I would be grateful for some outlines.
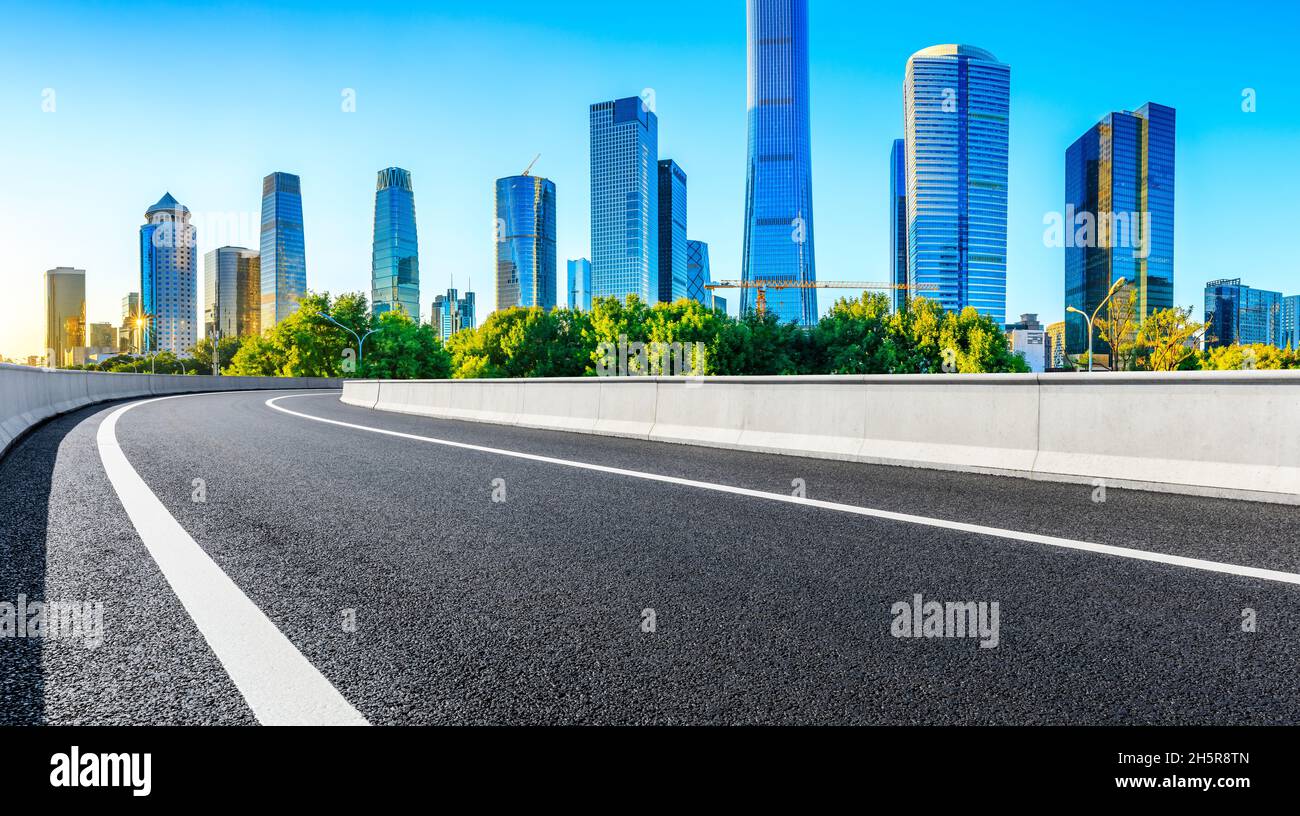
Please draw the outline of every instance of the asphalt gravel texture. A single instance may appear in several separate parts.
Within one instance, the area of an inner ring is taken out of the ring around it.
[[[1271,724],[1300,722],[1300,586],[888,520],[438,445],[316,422],[278,412],[264,404],[276,394],[231,392],[158,401],[132,409],[118,421],[117,438],[128,460],[180,524],[342,695],[373,724]],[[17,597],[104,601],[106,641],[95,650],[67,641],[0,639],[0,724],[253,724],[257,721],[144,548],[103,470],[94,438],[112,405],[62,416],[36,430],[0,461],[0,601]],[[291,410],[369,427],[788,495],[801,479],[810,498],[1276,570],[1300,571],[1300,508],[1114,489],[1097,503],[1091,486],[788,457],[390,414],[342,405],[336,393],[295,395],[279,404]],[[975,638],[896,638],[891,607],[920,593],[928,601],[999,603],[999,644],[986,650]],[[1245,609],[1255,610],[1256,632],[1241,630]],[[195,479],[202,479],[206,501],[195,501]]]

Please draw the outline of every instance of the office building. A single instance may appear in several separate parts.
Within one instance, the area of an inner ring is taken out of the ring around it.
[[[74,365],[80,350],[85,347],[86,339],[85,270],[63,267],[59,267],[45,271],[44,290],[46,365],[52,367]]]
[[[525,174],[496,180],[495,205],[497,223],[496,246],[496,306],[498,310],[514,307],[538,307],[548,310],[555,308],[557,293],[556,217],[556,188],[553,182],[541,177]]]
[[[143,320],[140,298],[140,294],[136,292],[130,292],[121,301],[121,320],[117,335],[117,348],[119,352],[125,354],[138,353],[140,349],[140,338],[141,328],[138,324]]]
[[[1039,321],[1036,313],[1026,313],[1021,315],[1019,321],[1006,324],[1005,330],[1009,332],[1015,330],[1043,330],[1043,325]]]
[[[568,308],[584,311],[590,311],[592,303],[592,264],[587,258],[567,261],[568,289]]]
[[[1127,289],[1137,293],[1137,321],[1156,311],[1173,307],[1174,265],[1174,192],[1176,115],[1173,108],[1149,102],[1136,111],[1110,113],[1071,145],[1065,156],[1065,305],[1093,315],[1116,280],[1124,277]],[[1088,352],[1087,321],[1079,314],[1067,313],[1067,349],[1071,356]],[[1100,358],[1109,356],[1109,346],[1098,336],[1094,336],[1094,352]]]
[[[665,159],[658,162],[658,282],[657,297],[660,302],[671,303],[687,296],[687,176],[672,159]]]
[[[188,209],[168,193],[145,212],[146,223],[140,228],[141,289],[141,307],[145,321],[141,346],[145,352],[169,351],[178,356],[187,356],[197,342],[198,298],[196,237]]]
[[[597,297],[614,297],[622,301],[635,293],[644,303],[654,303],[658,298],[659,261],[658,256],[658,118],[638,96],[590,105],[592,296]]]
[[[1048,349],[1048,370],[1060,370],[1068,368],[1068,359],[1065,348],[1065,320],[1047,325],[1046,330]]]
[[[894,287],[892,294],[892,306],[896,313],[905,310],[907,301],[908,261],[906,146],[905,139],[895,139],[892,144],[890,159],[890,197],[889,202],[890,224],[890,281]]]
[[[209,339],[259,336],[261,315],[260,301],[261,287],[260,259],[259,252],[242,247],[227,246],[210,251],[205,255],[205,286],[204,337]]]
[[[407,170],[391,167],[378,172],[376,188],[373,234],[371,303],[373,313],[377,316],[389,311],[401,310],[418,323],[420,316],[419,264],[415,207],[411,175]]]
[[[261,330],[265,332],[297,311],[301,299],[306,293],[305,245],[300,177],[288,173],[274,172],[263,179],[260,245],[261,285]]]
[[[689,240],[686,242],[687,252],[687,297],[706,305],[711,303],[711,290],[705,289],[711,282],[709,247],[707,242]]]
[[[910,296],[927,298],[954,312],[971,306],[1001,325],[1005,323],[1010,69],[988,51],[968,45],[944,44],[920,50],[907,61],[904,90],[908,256],[907,269]]]
[[[1030,367],[1031,372],[1038,373],[1043,373],[1048,363],[1046,337],[1046,332],[1040,329],[1015,329],[1008,332],[1009,345],[1012,352],[1021,356]]]
[[[431,323],[439,339],[444,342],[458,331],[476,328],[475,307],[475,293],[467,290],[462,298],[454,287],[449,289],[445,295],[438,295],[433,302],[431,317]]]
[[[1300,295],[1293,295],[1282,298],[1281,314],[1282,336],[1282,347],[1300,351]]]
[[[1240,279],[1223,279],[1209,282],[1205,286],[1204,320],[1208,327],[1205,334],[1204,344],[1206,349],[1239,344],[1264,344],[1285,347],[1283,319],[1283,298],[1280,292],[1262,290],[1243,285]]]

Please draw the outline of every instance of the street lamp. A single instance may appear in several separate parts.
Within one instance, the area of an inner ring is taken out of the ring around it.
[[[1079,314],[1084,317],[1087,322],[1088,332],[1088,372],[1093,372],[1093,327],[1096,316],[1120,288],[1125,285],[1126,279],[1122,276],[1112,284],[1108,292],[1091,316],[1072,306],[1067,307],[1066,311]]]
[[[358,352],[357,353],[357,361],[359,369],[363,363],[363,353],[364,343],[367,338],[381,329],[379,328],[373,329],[362,336],[352,329],[338,321],[326,313],[321,312],[317,314],[335,325],[349,332],[357,341]]]

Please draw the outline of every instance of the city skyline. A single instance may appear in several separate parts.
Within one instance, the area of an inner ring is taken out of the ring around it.
[[[634,42],[633,55],[609,74],[592,80],[587,56],[544,66],[528,110],[541,112],[536,129],[508,136],[471,130],[477,150],[456,168],[438,160],[436,147],[379,129],[389,118],[424,105],[407,84],[385,91],[377,74],[345,53],[332,73],[355,76],[332,82],[294,79],[278,99],[285,113],[271,112],[265,99],[220,94],[216,76],[230,82],[230,60],[201,50],[186,69],[197,73],[196,101],[146,101],[110,82],[131,60],[122,57],[97,78],[80,55],[58,65],[19,41],[0,58],[17,79],[7,92],[16,154],[25,160],[10,173],[25,201],[6,195],[2,206],[14,248],[8,278],[14,291],[0,325],[0,352],[16,357],[40,351],[43,328],[34,317],[42,270],[64,265],[87,269],[89,319],[112,317],[123,294],[138,288],[128,268],[138,248],[124,245],[122,221],[167,188],[195,210],[200,253],[224,245],[258,246],[255,240],[206,228],[212,215],[247,213],[249,181],[277,166],[294,168],[313,192],[306,214],[313,291],[365,291],[355,260],[369,248],[368,197],[352,200],[377,167],[398,163],[427,179],[464,213],[441,201],[423,242],[447,247],[429,281],[435,291],[451,276],[481,274],[485,224],[481,171],[545,152],[551,177],[570,191],[559,211],[559,250],[566,258],[587,256],[583,107],[591,101],[651,88],[664,125],[660,155],[672,155],[691,171],[693,236],[711,243],[715,278],[738,277],[744,177],[744,20],[738,9],[707,10],[690,38],[638,38],[619,27],[606,49]],[[987,49],[1015,68],[1011,149],[1007,312],[1038,311],[1048,320],[1062,317],[1061,250],[1044,247],[1042,217],[1061,208],[1060,156],[1072,140],[1106,113],[1149,97],[1179,110],[1177,278],[1174,303],[1197,306],[1204,282],[1238,274],[1251,286],[1293,293],[1297,265],[1276,200],[1298,180],[1295,162],[1285,160],[1285,137],[1295,122],[1294,89],[1287,88],[1267,30],[1249,45],[1224,44],[1171,72],[1158,68],[1184,49],[1158,43],[1087,86],[1064,92],[1060,79],[1066,64],[1007,15],[986,21],[954,5],[943,25],[891,12],[879,16],[893,28],[869,35],[883,47],[868,57],[838,32],[866,16],[847,4],[813,3],[810,13],[813,157],[822,262],[854,273],[821,276],[888,280],[886,175],[876,156],[900,133],[902,71],[908,54],[937,42],[968,42]],[[439,26],[481,37],[503,31],[507,41],[542,29],[570,42],[592,42],[580,8],[561,10],[544,24],[511,15],[521,7],[508,3],[495,18],[480,21],[449,15],[415,15],[413,31]],[[310,139],[303,127],[215,128],[183,146],[146,142],[140,121],[169,112],[191,129],[219,115],[230,121],[260,114],[281,125],[291,113],[314,122]],[[437,104],[474,123],[479,113],[468,100],[496,75],[491,73]],[[1214,34],[1204,22],[1174,20],[1169,39],[1208,43]],[[329,12],[287,16],[317,21],[309,41],[343,25]],[[51,214],[75,218],[81,228],[74,240],[57,240]],[[114,161],[89,167],[91,134],[103,140]],[[1201,244],[1214,231],[1253,237],[1245,251],[1228,241]],[[92,11],[67,34],[90,42],[97,12]],[[356,119],[339,110],[347,87],[356,90]],[[392,9],[364,14],[359,30],[376,27]],[[1243,92],[1258,92],[1257,112],[1243,111]],[[47,87],[57,93],[55,111],[41,110]],[[1240,159],[1229,168],[1214,159],[1229,150]],[[478,62],[464,47],[446,58]],[[113,33],[132,37],[123,27],[101,19]],[[829,291],[820,307],[844,293]],[[1120,46],[1101,40],[1101,52]]]

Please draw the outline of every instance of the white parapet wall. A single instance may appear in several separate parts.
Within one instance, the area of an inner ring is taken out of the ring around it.
[[[48,418],[92,404],[116,400],[191,393],[222,391],[339,388],[342,381],[322,378],[293,378],[119,374],[78,371],[55,370],[0,364],[0,456],[23,433]]]
[[[1300,371],[1150,373],[736,377],[654,377],[441,381],[347,381],[342,402],[364,408],[434,417],[810,457],[1086,483],[1104,480],[1105,485],[1300,505]]]

